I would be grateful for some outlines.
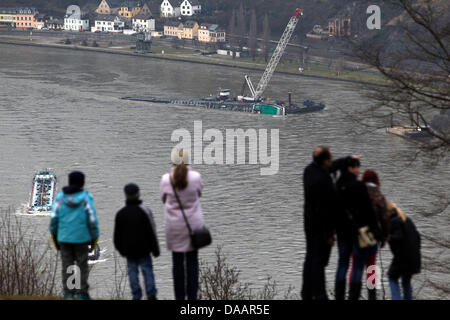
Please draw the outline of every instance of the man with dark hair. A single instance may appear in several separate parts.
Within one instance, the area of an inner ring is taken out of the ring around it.
[[[51,213],[50,229],[53,242],[57,250],[61,250],[62,266],[62,279],[65,298],[69,298],[90,299],[88,292],[89,287],[87,281],[89,273],[88,264],[89,245],[92,252],[98,244],[99,232],[97,215],[94,203],[93,196],[87,191],[83,189],[85,178],[83,172],[75,171],[69,174],[68,179],[69,185],[64,188],[55,198]],[[71,268],[76,264],[80,272],[80,288],[69,288],[68,283],[69,276],[74,274],[77,275],[77,271]]]
[[[329,170],[333,165],[332,154],[329,148],[324,146],[318,146],[313,153],[313,162],[306,167],[303,178],[304,190],[304,229],[306,237],[307,248],[303,272],[303,285],[301,293],[303,300],[327,300],[325,281],[325,268],[328,263],[334,236],[334,216],[337,205],[337,199],[334,185],[330,175]]]
[[[126,197],[126,205],[117,213],[115,221],[114,237],[114,245],[121,255],[127,258],[128,273],[133,299],[139,301],[142,297],[142,290],[139,284],[139,268],[142,270],[145,281],[145,287],[148,300],[156,300],[157,290],[155,284],[152,261],[150,254],[153,253],[154,258],[160,256],[160,251],[157,234],[152,212],[144,206],[139,198],[139,187],[135,184],[131,183],[125,186],[124,190]]]

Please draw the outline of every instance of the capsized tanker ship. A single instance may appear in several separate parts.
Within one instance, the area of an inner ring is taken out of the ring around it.
[[[300,103],[296,102],[292,102],[290,98],[288,103],[283,101],[263,100],[257,102],[249,100],[242,96],[232,99],[224,95],[224,90],[221,90],[217,97],[209,97],[202,99],[190,99],[168,98],[146,97],[124,97],[120,99],[135,101],[147,102],[163,104],[171,104],[188,106],[193,107],[203,107],[207,109],[213,109],[234,111],[272,115],[279,115],[300,114],[320,111],[324,109],[326,105],[308,100]]]
[[[291,102],[291,95],[289,92],[289,103],[286,104],[282,101],[274,101],[263,97],[263,94],[269,83],[282,57],[300,18],[303,14],[304,9],[296,9],[289,22],[255,90],[255,88],[249,76],[245,74],[245,80],[241,95],[235,98],[231,98],[229,89],[220,90],[219,94],[215,97],[210,97],[202,99],[159,98],[155,97],[123,97],[124,100],[139,101],[163,104],[173,104],[207,108],[212,109],[228,110],[261,114],[276,115],[301,114],[323,110],[326,105],[308,100],[298,103]],[[245,86],[246,83],[250,92],[250,96],[244,96]]]

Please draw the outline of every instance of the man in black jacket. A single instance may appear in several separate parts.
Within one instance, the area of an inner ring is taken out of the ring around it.
[[[328,263],[333,243],[335,219],[334,217],[337,205],[337,200],[335,188],[329,170],[332,166],[332,154],[329,148],[324,146],[319,146],[314,150],[312,163],[305,168],[303,177],[304,191],[304,229],[306,237],[307,248],[303,271],[303,285],[301,294],[303,300],[327,300],[325,281],[325,268]]]
[[[341,162],[340,166],[341,174],[336,184],[340,205],[336,222],[336,231],[337,235],[339,256],[338,267],[336,275],[335,290],[336,300],[341,300],[345,299],[346,284],[346,275],[348,270],[351,253],[354,253],[354,266],[349,296],[350,300],[358,300],[361,288],[361,278],[365,261],[369,253],[377,250],[376,246],[373,248],[359,249],[357,242],[358,229],[367,225],[370,231],[374,233],[377,240],[381,240],[380,234],[376,218],[368,192],[365,183],[357,179],[360,173],[360,160],[353,157],[347,157]]]
[[[150,300],[156,300],[157,291],[153,271],[152,260],[150,254],[151,252],[155,258],[159,256],[160,252],[155,225],[152,213],[148,208],[144,206],[139,198],[139,189],[137,185],[133,184],[127,184],[124,189],[126,197],[126,206],[117,213],[115,221],[114,238],[114,245],[121,255],[127,258],[127,263],[129,279],[132,293],[134,300],[140,300],[142,296],[142,291],[139,282],[139,266],[144,274],[147,297]]]

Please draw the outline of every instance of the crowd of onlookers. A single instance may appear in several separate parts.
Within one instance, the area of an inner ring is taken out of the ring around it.
[[[327,300],[325,271],[336,237],[339,256],[335,280],[335,300],[346,299],[347,275],[350,267],[348,299],[359,300],[364,277],[369,299],[377,299],[376,286],[382,276],[376,267],[376,258],[378,249],[388,243],[394,255],[388,273],[392,299],[402,299],[399,282],[401,278],[404,299],[412,299],[411,276],[420,271],[420,237],[413,223],[394,203],[386,201],[380,190],[380,181],[375,170],[365,170],[360,181],[360,156],[351,156],[334,160],[329,147],[321,146],[314,150],[312,163],[306,167],[303,178],[304,188],[304,229],[306,237],[306,254],[303,271],[303,284],[301,295],[304,300]],[[179,300],[197,300],[199,272],[197,236],[203,237],[204,221],[200,203],[203,186],[201,175],[190,167],[189,154],[182,149],[172,151],[172,169],[163,176],[160,185],[161,199],[165,207],[164,219],[167,250],[172,251],[172,269],[175,298]],[[76,171],[69,174],[68,185],[56,196],[51,213],[50,230],[55,247],[61,251],[62,267],[62,278],[65,298],[89,299],[88,287],[88,253],[97,247],[99,232],[97,215],[92,195],[84,189],[84,173]],[[145,290],[148,300],[157,300],[157,294],[152,257],[160,256],[160,248],[152,212],[142,203],[138,185],[131,183],[124,187],[126,204],[116,215],[113,239],[115,247],[127,260],[128,275],[133,299],[141,299],[143,295],[139,282],[139,269],[143,273],[145,280]],[[80,285],[76,288],[68,282],[74,264],[80,268]],[[210,234],[204,245],[210,244]],[[368,270],[363,278],[365,266]]]
[[[403,299],[412,299],[411,277],[420,271],[421,264],[420,247],[420,236],[411,220],[392,202],[388,202],[380,190],[380,181],[377,173],[373,170],[365,170],[360,181],[360,156],[350,156],[334,160],[330,149],[325,146],[318,146],[313,153],[313,162],[305,168],[303,179],[304,187],[304,227],[307,245],[307,250],[303,272],[303,286],[301,294],[304,300],[328,300],[325,283],[325,268],[328,264],[332,247],[337,237],[338,260],[335,281],[335,300],[342,300],[346,299],[347,275],[351,261],[352,265],[349,280],[348,300],[359,300],[363,285],[362,281],[365,267],[367,267],[364,285],[368,290],[368,298],[374,301],[377,297],[376,286],[382,276],[376,267],[377,251],[388,242],[393,254],[393,259],[388,271],[392,299],[402,299],[399,282],[401,278],[403,290]]]

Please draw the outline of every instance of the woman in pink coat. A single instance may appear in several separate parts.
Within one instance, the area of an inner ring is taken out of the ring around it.
[[[175,188],[183,208],[184,212],[192,230],[201,229],[204,225],[204,221],[200,203],[200,199],[203,187],[201,175],[189,167],[189,155],[184,149],[172,151],[172,163],[174,164],[170,172],[164,175],[161,180],[160,189],[162,200],[165,205],[165,224],[166,242],[168,250],[172,251],[173,270],[174,288],[176,300],[185,300],[187,294],[188,300],[197,300],[199,266],[198,265],[198,251],[193,249],[187,225],[175,195],[173,187]]]

